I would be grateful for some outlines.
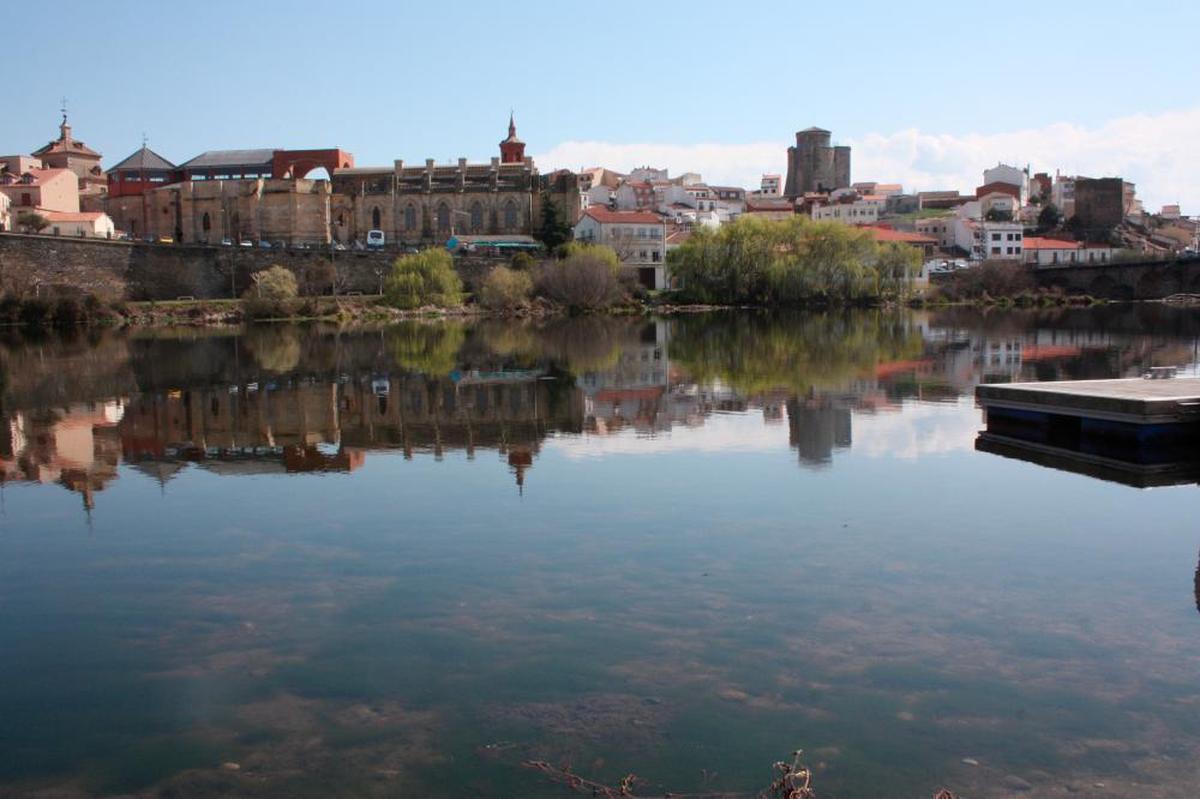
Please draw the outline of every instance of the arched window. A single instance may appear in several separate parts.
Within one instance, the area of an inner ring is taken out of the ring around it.
[[[374,207],[372,211],[372,229],[381,229],[381,213],[379,207]]]
[[[404,215],[404,223],[406,230],[415,230],[417,226],[417,216],[416,209],[413,205],[409,205],[405,208]]]
[[[511,200],[504,206],[504,226],[510,229],[518,227],[518,216],[515,204]]]
[[[210,231],[211,227],[211,222],[209,213],[205,212],[202,218],[202,229],[206,234]]]
[[[470,207],[470,222],[472,231],[478,233],[482,231],[483,225],[483,209],[480,203],[476,202]]]
[[[449,230],[450,224],[450,211],[447,205],[443,203],[437,207],[436,215],[437,227],[440,232],[445,232]]]

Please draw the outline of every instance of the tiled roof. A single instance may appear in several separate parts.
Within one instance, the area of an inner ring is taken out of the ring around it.
[[[1077,249],[1081,246],[1077,241],[1062,240],[1043,237],[1025,237],[1023,243],[1024,249],[1030,250],[1051,249]]]
[[[932,245],[937,243],[936,239],[920,234],[880,227],[869,226],[864,229],[869,231],[878,242],[897,242],[913,244]]]
[[[20,175],[10,173],[7,178],[13,182],[5,185],[18,185],[22,182],[22,178],[26,175],[32,176],[34,180],[32,184],[26,185],[39,185],[46,180],[53,179],[65,175],[75,176],[71,170],[62,168],[51,168],[47,169],[33,169],[27,170]]]
[[[173,170],[176,166],[147,147],[144,146],[117,164],[109,168],[108,172],[119,171],[164,170]]]
[[[227,150],[207,151],[180,165],[183,169],[256,166],[254,167],[269,166],[273,161],[274,149],[247,149],[245,150]]]
[[[653,224],[658,225],[663,224],[663,220],[655,214],[646,212],[626,211],[613,211],[603,208],[591,207],[584,211],[584,216],[589,216],[603,224],[615,223],[620,224]]]
[[[87,147],[83,142],[72,139],[64,142],[61,138],[49,143],[31,154],[36,157],[40,157],[47,154],[62,153],[90,156],[98,159],[102,156],[97,152]]]

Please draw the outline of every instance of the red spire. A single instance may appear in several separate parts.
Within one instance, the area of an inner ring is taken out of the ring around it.
[[[524,152],[525,144],[517,137],[514,114],[510,111],[510,119],[507,138],[500,143],[501,159],[501,163],[522,163],[524,160]]]

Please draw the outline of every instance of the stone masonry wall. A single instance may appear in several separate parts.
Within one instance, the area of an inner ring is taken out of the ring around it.
[[[339,293],[375,294],[397,255],[391,252],[330,252],[326,250],[264,250],[256,248],[142,244],[0,233],[0,293],[20,296],[89,293],[106,300],[164,300],[188,297],[207,299],[240,296],[252,283],[250,275],[278,263],[294,272],[303,292],[328,294],[336,274]],[[475,290],[481,281],[500,260],[473,257],[456,259],[456,267],[468,290]]]

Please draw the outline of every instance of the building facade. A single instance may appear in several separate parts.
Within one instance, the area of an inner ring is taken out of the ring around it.
[[[0,175],[0,192],[8,196],[15,214],[20,210],[39,211],[80,212],[80,200],[77,175],[66,168],[30,169],[22,174],[6,173]]]
[[[665,225],[662,218],[652,213],[632,211],[628,212],[614,211],[598,208],[590,208],[585,211],[573,230],[576,241],[604,245],[614,250],[624,267],[632,271],[644,286],[654,289],[666,289],[665,256],[666,249],[665,234]]]
[[[364,241],[368,230],[383,230],[388,243],[444,242],[452,235],[531,235],[539,221],[541,182],[532,159],[524,155],[524,143],[516,138],[515,123],[510,119],[509,137],[501,142],[501,155],[486,163],[470,163],[461,157],[456,164],[440,165],[428,158],[422,166],[411,166],[397,159],[392,167],[337,169],[332,177],[331,236],[339,242]],[[570,204],[577,208],[581,200],[577,195]]]

